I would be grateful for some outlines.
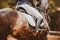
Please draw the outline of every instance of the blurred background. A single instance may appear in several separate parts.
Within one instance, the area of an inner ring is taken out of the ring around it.
[[[49,24],[49,26],[51,31],[56,31],[51,33],[55,35],[58,34],[60,38],[60,0],[49,0],[50,7],[50,11],[49,15],[51,20]],[[0,9],[5,8],[15,8],[16,4],[16,0],[0,0]],[[51,38],[51,40],[52,40],[52,39]],[[55,40],[55,39],[54,38],[54,40]]]
[[[49,25],[50,25],[50,29],[56,31],[60,31],[60,0],[49,0],[50,8],[51,6],[50,15],[51,21]]]

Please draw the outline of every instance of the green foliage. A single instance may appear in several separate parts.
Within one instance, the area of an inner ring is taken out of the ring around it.
[[[53,0],[49,0],[50,8],[50,14],[53,15],[56,11],[56,6],[54,1]]]
[[[16,0],[4,0],[0,1],[0,10],[2,8],[6,8],[10,7],[11,8],[15,7],[16,3]]]

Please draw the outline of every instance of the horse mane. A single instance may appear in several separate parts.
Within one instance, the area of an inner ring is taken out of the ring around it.
[[[16,21],[18,16],[16,11],[10,8],[4,8],[6,9],[1,9],[0,12],[0,39],[2,40],[6,40],[4,39],[11,31],[11,26],[13,26]]]

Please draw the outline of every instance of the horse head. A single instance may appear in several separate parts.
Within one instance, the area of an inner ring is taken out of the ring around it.
[[[21,40],[33,40],[34,38],[35,40],[40,40],[41,36],[43,40],[43,37],[45,37],[47,33],[48,30],[45,28],[45,30],[41,30],[42,31],[36,32],[36,30],[29,25],[29,23],[27,22],[27,20],[24,15],[22,14],[23,13],[9,8],[3,9],[0,10],[0,35],[2,36],[0,38],[1,38],[1,40],[6,40],[4,38],[9,38],[9,35],[10,35],[16,38],[15,38],[20,40],[21,39]],[[3,37],[5,37],[3,38]],[[7,36],[8,36],[8,37]],[[7,39],[6,39],[7,40]]]

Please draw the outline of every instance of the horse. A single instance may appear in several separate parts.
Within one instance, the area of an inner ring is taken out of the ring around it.
[[[47,40],[47,35],[49,31],[49,28],[44,26],[42,27],[41,31],[37,32],[36,31],[35,29],[30,26],[26,18],[23,14],[23,12],[20,12],[10,8],[3,8],[5,9],[0,9],[0,37],[1,35],[0,39],[3,40]],[[44,23],[44,22],[43,21],[43,23]]]
[[[8,19],[8,15],[10,8],[9,10],[5,9],[7,10],[3,9],[0,9],[0,40],[7,40],[7,38],[6,38],[10,32],[11,30],[10,24],[9,21],[11,19]]]

